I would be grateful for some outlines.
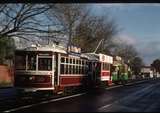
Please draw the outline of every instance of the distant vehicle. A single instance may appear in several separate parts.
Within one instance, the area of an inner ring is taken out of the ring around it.
[[[155,76],[153,70],[152,71],[151,66],[142,66],[141,69],[141,74],[143,77],[144,78],[153,78]]]
[[[127,83],[129,78],[130,70],[129,66],[125,63],[121,57],[117,56],[115,57],[114,58],[114,59],[112,67],[112,82],[114,82],[116,84],[126,84]]]

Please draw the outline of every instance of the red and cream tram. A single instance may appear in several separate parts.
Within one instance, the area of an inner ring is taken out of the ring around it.
[[[96,83],[104,82],[105,84],[106,85],[111,83],[110,65],[113,63],[113,58],[110,56],[102,54],[97,54],[87,53],[81,54],[81,49],[74,46],[70,46],[69,50],[69,54],[67,54],[66,50],[67,49],[61,46],[57,45],[50,46],[48,45],[46,46],[38,46],[28,47],[22,50],[16,50],[15,53],[15,87],[22,90],[31,92],[36,91],[41,91],[43,90],[48,91],[52,91],[56,93],[62,92],[66,89],[72,90],[76,87],[77,88],[80,86],[93,85],[89,83],[92,81],[92,83]]]
[[[25,49],[21,50],[16,50],[15,53],[15,87],[22,89],[25,91],[31,91],[48,90],[52,90],[56,92],[62,91],[63,89],[67,87],[78,86],[82,85],[83,81],[87,78],[87,59],[81,57],[80,52],[80,48],[70,47],[70,51],[74,50],[76,54],[67,54],[66,52],[66,48],[56,45],[52,46],[41,46],[29,47]]]
[[[101,54],[89,53],[85,53],[82,55],[86,57],[87,59],[88,57],[89,63],[89,70],[91,73],[92,80],[98,82],[95,84],[104,83],[105,85],[109,85],[112,84],[112,78],[110,68],[113,63],[113,58],[114,57],[103,54],[99,53]]]

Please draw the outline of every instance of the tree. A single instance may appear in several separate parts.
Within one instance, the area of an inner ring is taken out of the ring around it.
[[[156,74],[157,72],[160,73],[160,59],[156,59],[152,62],[151,67],[154,71],[155,69]]]
[[[100,46],[97,51],[98,52],[103,52],[108,54],[110,47],[112,44],[111,40],[114,35],[118,33],[117,27],[115,23],[112,19],[109,19],[109,15],[100,16],[88,15],[86,16],[85,16],[77,27],[76,29],[76,33],[74,39],[73,37],[73,42],[77,45],[81,47],[83,52],[93,52],[96,48],[96,47],[101,40],[102,42]]]
[[[12,38],[5,37],[1,37],[0,40],[0,64],[6,64],[6,60],[8,59],[9,60],[13,59],[14,51],[15,48],[14,41]]]
[[[130,65],[134,75],[139,75],[140,71],[141,73],[141,68],[144,64],[142,58],[141,58],[137,56],[135,57],[134,58],[131,62]]]
[[[134,47],[133,45],[130,45],[126,43],[122,43],[114,45],[114,50],[112,52],[113,55],[121,56],[126,62],[131,61],[137,56],[138,56],[138,52],[137,51]]]
[[[44,29],[46,25],[40,24],[43,23],[39,16],[42,14],[43,14],[50,8],[48,5],[42,4],[3,4],[1,5],[0,6],[0,28],[0,37],[19,37],[24,39],[29,40],[28,37],[37,37],[38,33],[44,32],[48,32],[46,31],[48,30]]]
[[[37,37],[43,32],[48,32],[47,29],[43,28],[46,26],[39,17],[41,15],[45,13],[49,8],[49,6],[44,4],[1,4],[0,7],[0,47],[0,64],[5,64],[6,59],[10,59],[13,58],[13,51],[15,48],[14,40],[13,37],[18,37],[26,40],[31,41],[31,38],[36,37]]]
[[[138,76],[141,71],[141,67],[144,65],[143,60],[139,55],[139,54],[136,49],[135,49],[133,45],[130,45],[126,43],[116,43],[114,46],[114,48],[112,52],[113,55],[117,56],[121,56],[124,60],[130,67],[132,72],[133,72],[134,75]]]
[[[67,46],[67,50],[70,44],[71,46],[73,35],[74,37],[75,29],[81,19],[85,14],[85,7],[86,9],[85,5],[79,4],[58,4],[52,5],[48,4],[52,7],[50,10],[48,14],[52,21],[56,22],[58,26],[57,28],[59,28],[60,33],[63,34],[68,37]]]

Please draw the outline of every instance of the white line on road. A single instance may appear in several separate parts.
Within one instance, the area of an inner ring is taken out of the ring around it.
[[[126,85],[130,85],[140,83],[147,81],[148,80],[142,80],[144,81],[139,81],[131,83],[126,84]]]
[[[55,99],[44,101],[41,102],[37,104],[38,103],[34,104],[23,106],[16,108],[4,111],[3,112],[7,113],[20,110],[23,109],[28,108],[39,105],[48,103],[62,100],[71,98],[79,96],[86,94],[87,93],[79,93],[81,94],[70,95],[72,96],[63,97]],[[114,86],[106,88],[107,89],[111,89],[123,86],[124,85],[116,85],[118,86]],[[144,82],[145,80],[141,81],[140,81],[133,83],[129,83],[126,85],[129,85],[137,83]],[[102,107],[102,108],[106,107],[104,108],[111,106],[111,104],[107,105],[106,105]]]
[[[107,104],[107,105],[100,107],[99,110],[103,110],[102,109],[110,107],[112,104]]]
[[[131,83],[127,83],[126,85],[131,85],[144,82],[148,80],[142,80],[144,81],[140,81]],[[124,85],[118,85],[114,86],[108,87],[105,89],[111,89],[123,86]]]
[[[146,91],[156,85],[159,85],[159,83],[155,83],[157,84],[151,85],[139,91],[134,92],[134,93],[127,96],[125,96],[125,97],[115,101],[110,104],[105,105],[100,107],[100,108],[97,109],[100,111],[102,111],[107,108],[115,104],[120,102],[121,101],[127,100],[129,97],[134,96]],[[140,83],[145,81],[138,81],[140,82],[136,82],[136,83]]]
[[[49,100],[47,101],[43,101],[37,104],[38,103],[34,104],[28,105],[16,108],[4,111],[3,112],[7,113],[20,110],[23,109],[28,108],[39,105],[48,103],[62,100],[75,97],[80,96],[85,94],[87,93],[80,93],[82,94],[78,94],[69,96],[56,99]]]
[[[124,85],[117,85],[115,86],[105,88],[107,89],[111,89],[123,86]]]

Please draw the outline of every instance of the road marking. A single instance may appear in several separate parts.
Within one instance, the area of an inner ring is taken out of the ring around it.
[[[71,98],[79,96],[86,94],[87,93],[79,93],[81,94],[70,95],[72,96],[63,97],[55,99],[44,101],[43,101],[39,103],[29,105],[23,106],[16,108],[4,111],[3,112],[7,113],[20,110],[23,109],[29,108],[35,106],[48,103],[62,100]],[[111,89],[123,86],[124,85],[116,85],[118,86],[114,86],[106,88],[107,89]],[[101,108],[101,109],[104,108],[111,106],[113,104],[108,104],[110,105],[106,105]],[[138,83],[143,82],[147,80],[144,80],[142,81],[135,82]],[[127,85],[136,84],[134,83],[128,83]]]
[[[147,81],[148,80],[142,80],[144,81],[139,81],[131,83],[127,83],[126,85],[130,85],[139,83]]]
[[[110,107],[112,104],[107,104],[107,105],[100,107],[99,110],[103,110],[102,109]]]
[[[114,104],[116,104],[124,100],[126,100],[130,97],[135,95],[139,95],[138,94],[143,92],[153,87],[154,86],[160,84],[158,83],[154,84],[153,86],[153,84],[139,91],[133,93],[125,97],[118,100],[114,101],[110,104],[105,105],[100,107],[100,108],[97,109],[100,111],[101,111],[113,105]]]
[[[80,93],[82,94],[77,94],[69,96],[56,99],[49,100],[45,101],[43,101],[37,104],[38,103],[34,104],[28,105],[16,108],[4,111],[2,112],[7,113],[20,110],[23,109],[28,108],[39,105],[48,103],[62,100],[71,98],[79,96],[86,94],[87,93]]]
[[[111,89],[123,86],[124,85],[117,85],[115,86],[105,88],[107,89]]]
[[[146,80],[142,80],[144,81],[140,81],[131,83],[127,83],[126,85],[131,85],[143,82],[148,81]],[[118,85],[114,86],[108,87],[105,89],[111,89],[123,86],[124,85]]]

